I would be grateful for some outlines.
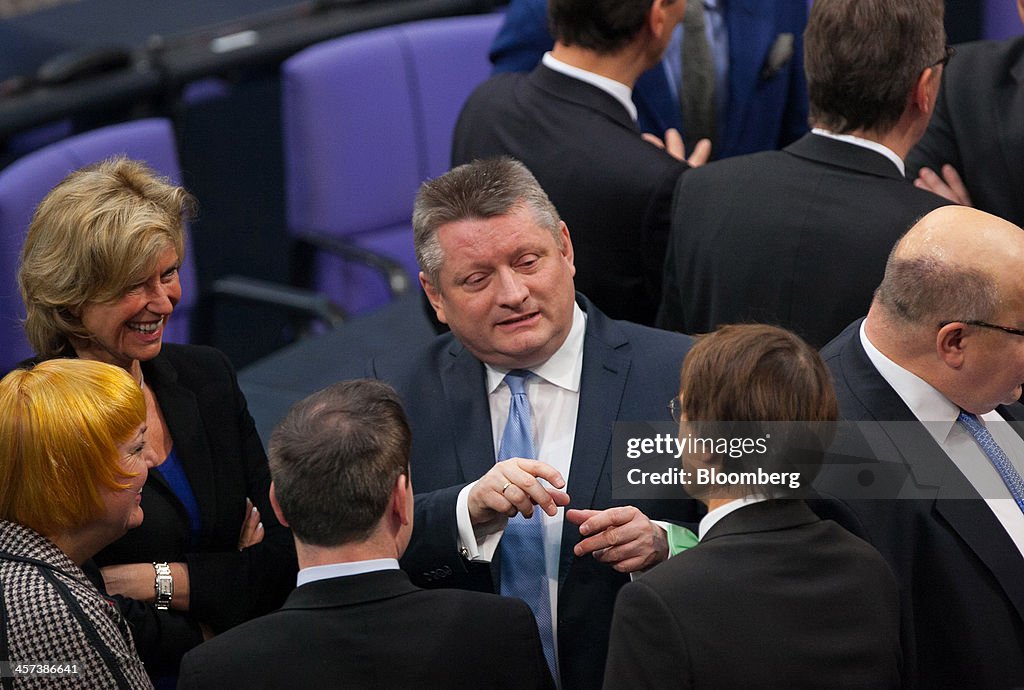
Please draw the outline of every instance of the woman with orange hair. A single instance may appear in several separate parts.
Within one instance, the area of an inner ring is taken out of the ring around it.
[[[14,370],[0,381],[0,640],[0,659],[10,662],[13,677],[58,677],[64,687],[150,688],[150,683],[124,619],[79,567],[101,549],[142,523],[141,494],[147,475],[144,440],[146,409],[141,389],[122,368],[87,360],[52,360],[28,369]]]

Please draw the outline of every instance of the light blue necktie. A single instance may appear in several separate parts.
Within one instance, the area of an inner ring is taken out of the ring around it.
[[[1024,512],[1024,480],[1013,466],[1005,453],[988,431],[975,415],[961,410],[957,420],[972,436],[992,463],[1020,509]]]
[[[529,605],[536,618],[546,659],[552,673],[556,674],[553,631],[548,581],[545,566],[541,511],[536,506],[533,517],[527,520],[520,513],[509,520],[501,539],[501,595],[521,598]],[[500,443],[498,457],[499,461],[515,458],[537,459],[533,441],[531,408],[523,385],[531,373],[525,370],[511,370],[504,379],[511,392],[511,398],[508,419]]]

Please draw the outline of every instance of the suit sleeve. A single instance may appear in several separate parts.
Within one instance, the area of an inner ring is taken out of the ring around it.
[[[240,458],[222,460],[243,462],[247,495],[258,509],[265,529],[265,536],[260,544],[238,551],[234,548],[213,552],[195,552],[187,554],[191,587],[190,610],[196,619],[210,625],[218,632],[278,608],[294,587],[297,564],[290,531],[279,523],[269,503],[270,478],[267,458],[233,369],[225,356],[217,351],[224,368],[225,384],[232,388],[234,405],[230,418],[240,439]],[[244,515],[239,513],[237,525],[240,531]]]
[[[605,690],[635,690],[645,688],[656,690],[667,687],[688,688],[693,687],[685,640],[677,621],[658,594],[639,580],[623,587],[617,597],[611,629],[608,655],[603,686]]]
[[[663,265],[663,277],[661,298],[655,324],[659,328],[672,331],[684,332],[683,307],[681,299],[681,286],[678,272],[681,258],[676,253],[676,238],[682,231],[681,227],[685,220],[685,204],[681,202],[682,188],[687,176],[682,174],[677,184],[671,211],[671,228],[668,236]]]

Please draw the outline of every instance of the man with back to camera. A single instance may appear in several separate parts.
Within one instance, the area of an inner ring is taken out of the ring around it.
[[[941,74],[950,54],[944,50],[943,7],[941,0],[818,0],[812,6],[804,42],[813,131],[780,152],[766,152],[720,161],[682,176],[678,185],[665,265],[664,290],[657,322],[660,327],[693,334],[707,332],[724,323],[768,322],[793,330],[819,348],[866,309],[883,270],[887,254],[900,235],[921,216],[948,201],[912,186],[904,177],[903,158],[924,131],[933,110]]]
[[[914,687],[1010,688],[1024,685],[1024,481],[1024,442],[1018,425],[1004,423],[1024,421],[1024,410],[1018,402],[1024,375],[1024,232],[1015,225],[974,209],[950,205],[924,216],[895,246],[866,318],[853,323],[821,352],[833,374],[842,417],[873,434],[869,451],[848,440],[833,447],[837,457],[892,459],[902,474],[890,493],[862,494],[874,488],[864,471],[872,472],[878,485],[884,487],[883,465],[854,466],[852,475],[843,465],[826,464],[815,486],[835,498],[820,509],[875,546],[889,562],[901,587],[905,686]]]
[[[446,590],[429,592],[415,587],[397,565],[413,531],[413,496],[409,470],[410,431],[395,391],[380,381],[357,380],[335,384],[298,402],[276,428],[270,441],[271,502],[276,515],[293,530],[300,567],[297,587],[280,610],[227,631],[191,651],[182,662],[179,688],[257,686],[261,687],[553,688],[532,615],[522,602],[486,594]],[[505,632],[501,640],[492,639],[494,628]]]
[[[460,166],[421,186],[414,208],[413,223],[421,283],[440,320],[451,328],[409,361],[374,360],[372,374],[393,384],[403,396],[414,436],[411,467],[417,479],[416,532],[401,564],[417,582],[505,593],[526,599],[537,617],[549,659],[563,688],[595,688],[601,686],[614,596],[632,573],[664,560],[669,555],[665,532],[646,516],[694,522],[699,514],[693,500],[646,501],[630,507],[613,500],[611,484],[612,433],[616,421],[669,420],[666,403],[674,394],[679,365],[690,344],[687,337],[610,319],[574,288],[574,249],[567,227],[531,173],[519,162],[503,157]]]
[[[969,205],[1004,218],[1017,225],[1024,223],[1024,136],[1024,35],[1005,40],[973,42],[957,46],[957,58],[951,69],[943,73],[942,83],[933,118],[921,140],[908,156],[908,175],[917,177],[915,184],[961,204]],[[1024,22],[1024,0],[1016,0],[1018,13]]]
[[[658,63],[684,11],[686,0],[551,0],[547,6],[557,43],[532,72],[497,74],[476,89],[464,106],[454,132],[452,165],[507,154],[523,162],[530,169],[574,232],[579,289],[611,317],[652,325],[661,291],[661,269],[669,226],[673,186],[687,168],[677,131],[667,138],[670,153],[643,139],[636,124],[637,109],[629,97],[636,79],[647,69]],[[710,147],[706,142],[697,148],[690,160],[695,166],[707,159]]]
[[[807,93],[802,60],[802,34],[807,21],[808,3],[804,0],[688,0],[683,19],[661,61],[638,77],[632,98],[637,107],[640,130],[661,136],[670,128],[678,129],[689,147],[705,136],[712,139],[715,159],[780,148],[807,133]],[[490,56],[495,72],[528,71],[534,68],[554,42],[547,23],[547,0],[511,0],[506,10],[503,24],[491,46]],[[687,85],[686,74],[696,70],[703,87]],[[696,40],[692,49],[686,42]]]

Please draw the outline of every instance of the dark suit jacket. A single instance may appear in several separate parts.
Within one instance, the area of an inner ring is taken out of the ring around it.
[[[921,426],[921,436],[911,437],[901,425],[890,425],[873,439],[878,456],[895,453],[917,467],[924,465],[938,489],[930,500],[843,500],[850,485],[826,465],[815,485],[834,497],[818,512],[830,515],[880,550],[893,569],[901,587],[906,685],[924,688],[1010,688],[1024,685],[1024,558],[981,498],[965,499],[973,488]],[[872,365],[860,342],[858,320],[822,350],[835,382],[843,418],[860,422],[915,422],[914,415]],[[1007,420],[1024,420],[1024,407],[1016,404],[997,409]],[[848,448],[838,447],[836,454],[849,454]]]
[[[420,356],[391,366],[381,361],[374,362],[374,375],[392,384],[403,396],[413,435],[411,470],[417,494],[414,534],[402,564],[418,584],[460,587],[493,592],[500,591],[497,576],[500,570],[497,560],[489,566],[469,563],[458,553],[455,508],[457,492],[492,468],[495,458],[483,364],[449,335],[440,336]],[[566,489],[572,500],[569,507],[602,509],[623,503],[611,497],[611,450],[615,421],[668,421],[667,401],[677,394],[680,363],[691,343],[686,337],[609,319],[584,298],[578,300],[588,316],[574,450]],[[563,688],[589,689],[600,687],[615,594],[630,578],[588,556],[578,559],[571,550],[580,539],[577,527],[565,520],[562,533],[559,576],[558,635]],[[650,517],[691,522],[699,519],[695,501],[684,499],[634,503]]]
[[[454,133],[452,165],[500,155],[510,155],[522,161],[534,174],[569,227],[575,251],[576,286],[612,317],[652,325],[660,291],[662,262],[669,225],[672,194],[676,180],[688,166],[643,140],[623,105],[605,91],[540,65],[530,74],[513,73],[496,75],[475,90],[464,107]]]
[[[225,355],[213,348],[165,343],[159,356],[142,364],[145,381],[157,398],[174,442],[175,450],[189,480],[201,513],[202,529],[197,545],[189,545],[189,523],[185,508],[157,469],[150,471],[142,496],[144,523],[95,556],[98,565],[160,561],[185,561],[189,566],[191,619],[209,624],[217,632],[278,607],[293,587],[297,568],[290,531],[279,524],[268,501],[270,479],[267,460],[233,370]],[[182,652],[202,640],[184,630],[180,614],[156,614],[153,608],[128,602],[130,618],[146,664],[160,669],[165,661],[173,670]],[[263,543],[240,552],[236,549],[248,496],[259,510],[265,530]]]
[[[721,519],[697,546],[676,556],[621,589],[616,605],[604,688],[638,688],[899,688],[900,664],[898,590],[892,573],[877,551],[832,522],[820,520],[802,501],[770,501],[743,507]]]
[[[716,157],[720,158],[780,148],[807,132],[808,103],[802,56],[803,33],[807,20],[807,3],[803,0],[731,0],[725,4],[725,19],[729,40],[729,93],[726,114],[719,119],[722,134],[715,142]],[[495,72],[529,71],[539,63],[544,52],[551,49],[553,40],[547,27],[546,0],[512,0],[507,8],[505,21],[491,47],[490,55]],[[670,87],[664,68],[659,64],[642,75],[634,88],[633,99],[637,106],[641,130],[662,137],[669,127],[681,129],[680,106]],[[787,33],[792,34],[794,41],[791,58],[763,75],[771,48],[778,36]]]
[[[453,590],[424,591],[412,585],[404,571],[388,570],[312,582],[295,589],[280,610],[249,622],[210,640],[188,654],[182,663],[179,688],[373,688],[383,690],[395,688],[554,688],[544,657],[536,624],[528,606],[520,600]]]
[[[713,331],[717,325],[742,322],[769,322],[794,330],[817,347],[824,345],[851,321],[866,312],[872,296],[883,275],[885,262],[895,241],[921,216],[948,201],[912,186],[886,157],[860,146],[810,134],[780,152],[766,152],[717,162],[687,173],[679,182],[673,212],[673,224],[665,265],[664,291],[658,318],[659,327],[693,334]]]
[[[908,157],[908,177],[916,177],[919,168],[925,166],[937,171],[945,163],[951,163],[962,176],[975,207],[1000,216],[1018,225],[1024,225],[1024,80],[1024,36],[1009,40],[976,42],[957,46],[958,53],[944,70],[941,89],[933,117],[925,134]]]

